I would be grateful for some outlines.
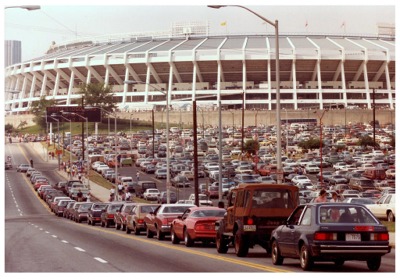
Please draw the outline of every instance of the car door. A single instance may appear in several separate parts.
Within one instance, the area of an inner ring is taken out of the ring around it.
[[[282,256],[290,256],[294,255],[295,252],[293,248],[295,246],[294,241],[294,236],[298,227],[300,219],[302,215],[304,208],[304,206],[300,206],[295,209],[295,210],[288,219],[287,218],[286,225],[281,226],[281,230],[278,235],[279,236],[278,240],[279,246]]]
[[[183,233],[186,218],[188,217],[192,210],[188,209],[186,210],[185,210],[183,214],[178,218],[174,220],[174,231],[178,237],[180,239],[184,239],[184,231]]]

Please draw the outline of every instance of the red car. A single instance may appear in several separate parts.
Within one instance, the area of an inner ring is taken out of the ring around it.
[[[214,242],[216,237],[215,224],[216,221],[222,219],[227,210],[215,207],[194,207],[188,209],[180,216],[172,222],[171,227],[171,240],[173,244],[178,244],[182,239],[187,247],[192,247],[195,241],[202,241],[203,243]]]
[[[144,221],[146,229],[146,236],[151,239],[155,234],[158,240],[164,240],[165,236],[170,234],[171,222],[184,213],[188,209],[196,206],[193,204],[163,204],[159,206],[153,211],[149,213],[145,216]]]

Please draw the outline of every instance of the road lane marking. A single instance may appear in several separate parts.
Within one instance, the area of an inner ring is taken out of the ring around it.
[[[87,252],[85,250],[79,247],[74,247],[75,249],[81,252]]]
[[[68,244],[69,242],[65,240],[61,240],[62,243]]]
[[[95,257],[94,259],[102,263],[109,263],[107,261],[102,259],[103,258]]]

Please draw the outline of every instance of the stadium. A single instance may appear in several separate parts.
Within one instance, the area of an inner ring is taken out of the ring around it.
[[[169,34],[127,34],[75,41],[52,46],[43,56],[7,67],[5,71],[5,110],[11,114],[27,112],[33,102],[43,97],[56,100],[59,105],[72,105],[76,99],[81,98],[79,86],[86,83],[102,83],[112,86],[112,91],[121,111],[165,107],[167,94],[169,105],[190,109],[193,99],[200,106],[217,106],[219,102],[228,109],[238,108],[272,110],[276,108],[276,74],[275,61],[276,57],[275,38],[273,34],[209,35],[206,27],[197,25],[175,27]],[[395,109],[395,38],[391,36],[351,36],[323,34],[279,34],[280,102],[283,109],[298,110],[309,108],[323,109],[334,106],[338,107],[371,109],[374,105],[379,108]]]

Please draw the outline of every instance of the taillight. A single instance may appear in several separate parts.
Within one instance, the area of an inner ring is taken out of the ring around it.
[[[208,230],[208,226],[205,224],[199,224],[195,225],[195,230],[198,231],[203,231]]]
[[[114,214],[108,214],[108,217],[109,219],[114,218]]]
[[[374,231],[374,227],[372,226],[355,226],[354,229],[356,231]]]
[[[253,225],[254,224],[254,220],[252,218],[248,218],[247,221],[247,225]]]
[[[379,241],[388,241],[389,239],[389,235],[386,231],[385,233],[371,233],[370,236],[370,240]]]
[[[316,232],[314,235],[314,240],[320,241],[333,240],[337,240],[337,235],[336,233],[320,232]]]
[[[141,224],[145,223],[144,222],[144,219],[138,219],[138,223]]]

